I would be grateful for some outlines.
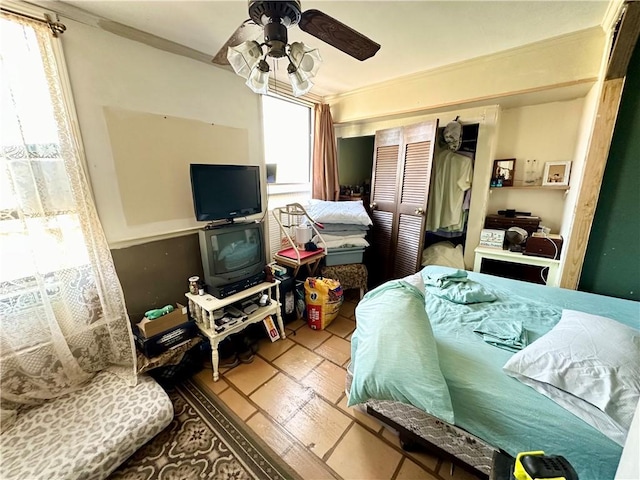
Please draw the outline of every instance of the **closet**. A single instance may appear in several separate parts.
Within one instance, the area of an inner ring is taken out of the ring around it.
[[[369,262],[371,280],[374,285],[393,278],[401,278],[421,270],[422,250],[434,242],[445,241],[465,245],[467,218],[474,159],[478,135],[478,124],[463,125],[461,141],[457,151],[451,152],[442,140],[444,128],[438,128],[438,119],[413,125],[376,131],[375,139],[371,194],[371,213],[373,221],[371,240],[374,262]],[[460,205],[467,189],[466,212],[460,218],[458,228],[427,231],[435,226],[456,224],[446,220],[446,212],[440,219],[440,214],[434,216],[434,204],[443,207],[442,200],[434,200],[434,196],[441,199],[446,197],[448,203],[451,197],[443,188],[439,169],[451,167],[454,162],[459,167],[452,188],[457,188],[457,184],[468,183],[459,193]],[[463,163],[467,168],[461,169]]]
[[[426,213],[433,156],[438,123],[436,119],[414,125],[377,131],[375,138],[370,209],[373,222],[371,237],[372,248],[376,261],[370,274],[375,285],[391,278],[400,278],[418,271],[424,239]]]

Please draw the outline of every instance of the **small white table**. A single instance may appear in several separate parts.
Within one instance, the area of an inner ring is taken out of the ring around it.
[[[280,306],[280,295],[278,286],[281,282],[277,279],[272,282],[264,282],[225,298],[220,299],[208,294],[204,295],[185,294],[189,301],[189,310],[194,318],[199,329],[210,340],[212,361],[213,377],[214,382],[219,379],[219,360],[218,347],[220,342],[230,335],[240,332],[249,325],[263,321],[267,316],[275,314],[282,339],[286,338]],[[214,318],[214,312],[227,306],[246,299],[259,293],[267,291],[271,301],[270,304],[259,308],[254,312],[248,315],[244,320],[238,319],[225,324],[222,330],[217,333]]]
[[[474,272],[481,272],[482,259],[489,259],[507,262],[523,264],[544,267],[548,268],[548,272],[546,285],[551,286],[558,287],[560,283],[559,269],[561,261],[548,258],[527,255],[517,252],[487,247],[477,247],[475,250]]]

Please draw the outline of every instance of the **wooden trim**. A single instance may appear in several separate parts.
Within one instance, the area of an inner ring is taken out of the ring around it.
[[[621,99],[624,83],[624,77],[605,81],[603,87],[596,115],[596,119],[582,175],[582,184],[578,195],[574,217],[564,264],[560,286],[564,288],[576,289],[578,285],[597,204]]]
[[[640,2],[633,1],[627,3],[621,20],[620,25],[610,57],[606,75],[606,80],[625,77],[627,69],[637,41],[640,34]]]
[[[621,17],[624,10],[625,0],[612,0],[608,3],[607,10],[604,16],[602,21],[600,24],[604,32],[611,32],[615,28],[619,21]]]

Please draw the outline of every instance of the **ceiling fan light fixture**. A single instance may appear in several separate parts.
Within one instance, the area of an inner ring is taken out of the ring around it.
[[[289,64],[288,70],[288,74],[292,88],[294,96],[298,97],[303,95],[309,92],[314,85],[308,77],[304,72],[296,68],[293,64]]]
[[[313,78],[316,74],[322,62],[322,60],[318,48],[312,49],[301,42],[295,42],[290,45],[289,54],[289,58],[298,71],[304,72],[308,78]]]
[[[246,41],[239,45],[228,48],[227,54],[227,58],[235,73],[243,78],[248,79],[256,66],[260,61],[263,53],[260,44],[255,41]]]
[[[253,92],[261,94],[267,94],[268,92],[270,69],[268,63],[262,58],[251,72],[247,79],[246,84]]]
[[[275,58],[280,58],[286,56],[286,50],[288,39],[287,28],[278,18],[278,21],[269,22],[264,28],[264,42],[268,47],[268,56]]]

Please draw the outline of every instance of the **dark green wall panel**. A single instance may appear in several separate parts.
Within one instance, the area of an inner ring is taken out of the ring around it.
[[[349,185],[353,186],[360,185],[366,180],[370,183],[372,171],[374,142],[376,136],[362,136],[364,137],[342,138],[338,139],[337,147],[338,157],[338,165],[340,185]]]
[[[602,186],[579,285],[579,290],[640,301],[640,100],[640,42],[635,47],[625,82],[620,109],[615,128]]]
[[[203,273],[199,245],[198,233],[171,238],[120,249],[115,249],[111,251],[118,276],[122,286],[128,312],[133,323],[139,321],[147,310],[160,307],[178,302],[185,304],[186,299],[184,295],[188,288],[188,277],[195,275],[202,277]]]

